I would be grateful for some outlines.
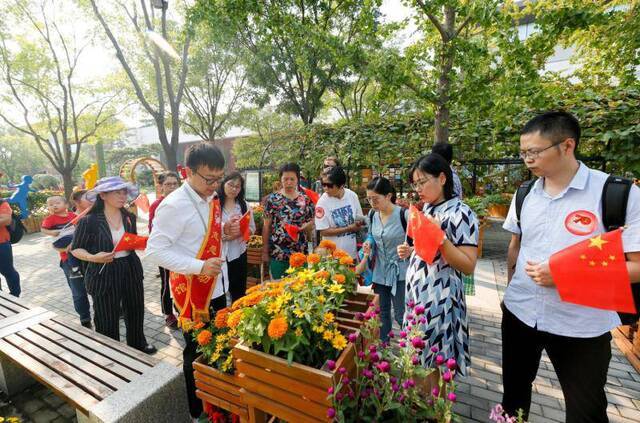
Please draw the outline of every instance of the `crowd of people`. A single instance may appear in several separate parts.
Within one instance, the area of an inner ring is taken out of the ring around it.
[[[478,258],[479,219],[463,199],[461,182],[451,166],[453,151],[451,145],[437,143],[430,153],[416,159],[408,173],[408,182],[421,201],[423,214],[446,234],[432,263],[425,262],[413,249],[413,240],[408,235],[409,210],[397,204],[393,182],[380,175],[368,181],[364,200],[347,187],[347,176],[337,157],[327,157],[314,191],[322,193],[317,202],[301,184],[301,168],[294,162],[279,167],[279,188],[264,198],[263,243],[262,256],[273,280],[283,278],[293,252],[310,253],[321,239],[330,240],[354,258],[363,285],[370,285],[380,299],[381,340],[388,343],[395,324],[402,329],[410,318],[406,305],[421,306],[427,317],[421,325],[427,347],[419,359],[425,367],[434,368],[439,355],[456,359],[456,374],[468,375],[470,365],[468,320],[462,276],[473,274]],[[528,416],[532,387],[543,350],[547,350],[565,395],[567,422],[607,422],[604,388],[611,352],[609,331],[621,323],[615,312],[561,302],[547,263],[551,254],[583,238],[565,229],[565,217],[579,209],[601,216],[601,194],[607,175],[589,168],[575,157],[580,138],[579,121],[566,112],[549,112],[535,117],[521,130],[520,155],[529,170],[538,178],[525,198],[520,215],[513,200],[503,228],[513,234],[508,253],[510,283],[504,297],[502,322],[504,409],[513,416],[520,408]],[[149,238],[145,257],[160,267],[162,313],[168,327],[176,328],[178,310],[172,302],[170,279],[176,275],[198,275],[214,279],[210,301],[203,313],[211,316],[245,294],[247,279],[247,243],[242,233],[240,220],[248,213],[250,234],[256,230],[251,208],[245,200],[244,179],[238,171],[225,175],[225,160],[221,150],[207,142],[190,147],[186,159],[186,178],[183,182],[174,171],[159,176],[161,195],[149,208]],[[83,326],[92,327],[88,296],[92,297],[95,330],[119,341],[119,319],[123,314],[128,345],[151,354],[156,348],[146,342],[143,329],[144,302],[143,271],[136,251],[112,252],[124,233],[137,234],[136,217],[125,206],[136,194],[136,187],[115,176],[100,179],[93,190],[74,193],[72,213],[64,197],[50,197],[47,202],[51,215],[43,222],[43,232],[54,237],[53,246],[60,251],[60,263],[72,292],[74,307]],[[640,282],[640,189],[633,187],[628,198],[624,247],[631,282]],[[9,207],[3,202],[0,206],[0,269],[13,295],[20,295],[19,277],[11,263],[11,247],[6,230]],[[196,397],[192,363],[196,356],[196,342],[185,332],[184,367],[190,411],[195,420],[202,414],[202,402]],[[220,225],[221,249],[206,257],[201,254],[214,224]],[[426,394],[438,385],[440,374],[433,372],[421,384]],[[89,206],[90,210],[70,232],[67,225]],[[298,228],[298,236],[292,237],[290,227]],[[361,205],[364,201],[370,206],[366,215]],[[606,230],[599,225],[589,235]]]

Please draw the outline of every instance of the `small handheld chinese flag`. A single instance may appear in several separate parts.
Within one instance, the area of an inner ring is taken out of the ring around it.
[[[301,187],[301,188],[306,195],[310,198],[314,205],[316,205],[320,197],[320,195],[314,191],[310,189],[303,187]]]
[[[299,237],[299,233],[301,229],[300,227],[285,223],[284,228],[287,233],[293,240],[297,242]]]
[[[70,224],[75,225],[77,225],[80,219],[86,215],[91,209],[91,207],[88,207],[88,208],[84,210],[75,217],[70,221]]]
[[[412,204],[409,209],[410,213],[407,231],[407,235],[413,239],[416,253],[419,256],[427,263],[432,264],[445,235],[441,228],[434,224],[421,212]]]
[[[622,229],[613,231],[604,233],[573,245],[552,255],[549,261],[550,271],[561,299],[566,302],[603,309],[635,314],[636,310],[632,294],[629,274],[626,265],[622,241]]]
[[[150,206],[148,197],[144,193],[140,193],[136,199],[133,202],[137,207],[139,209],[145,213],[148,213],[149,211]]]
[[[144,236],[140,236],[133,234],[125,232],[124,234],[112,252],[124,251],[137,250],[142,250],[146,249],[148,237]]]
[[[250,237],[250,221],[251,217],[249,211],[248,211],[240,218],[239,223],[240,227],[240,231],[245,241],[249,241]]]

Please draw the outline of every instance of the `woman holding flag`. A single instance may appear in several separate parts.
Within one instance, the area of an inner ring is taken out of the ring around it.
[[[136,216],[126,210],[125,204],[137,196],[137,188],[119,177],[107,177],[99,180],[88,197],[95,197],[95,202],[88,214],[79,221],[74,236],[71,253],[80,260],[87,262],[85,277],[86,288],[93,301],[95,328],[97,332],[119,341],[119,320],[121,303],[124,311],[127,344],[146,353],[156,353],[156,347],[147,344],[143,331],[144,309],[143,272],[140,260],[134,250],[116,251],[116,246],[126,244],[126,239],[131,238],[137,239]]]
[[[465,376],[470,362],[468,328],[462,274],[473,274],[477,258],[478,220],[474,212],[453,193],[453,182],[451,168],[443,158],[435,153],[419,158],[412,166],[409,173],[409,182],[425,205],[423,213],[411,206],[408,234],[413,238],[414,248],[405,243],[398,247],[398,254],[401,259],[411,256],[406,276],[406,298],[407,308],[403,325],[419,324],[424,334],[423,340],[426,345],[421,358],[423,366],[436,369],[444,360],[453,359],[447,363],[450,370]],[[435,371],[426,378],[423,388],[428,392],[438,389],[439,372]],[[453,375],[441,375],[448,378]]]
[[[222,213],[222,224],[229,222],[240,222],[240,233],[235,235],[222,234],[222,241],[227,244],[227,265],[231,300],[234,301],[245,295],[247,278],[247,243],[249,236],[255,232],[256,228],[252,211],[248,206],[245,200],[244,179],[239,172],[232,172],[224,178],[218,193],[223,208]]]

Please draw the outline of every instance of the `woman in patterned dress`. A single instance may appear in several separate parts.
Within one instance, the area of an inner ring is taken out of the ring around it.
[[[473,274],[477,259],[478,221],[475,213],[453,193],[452,169],[443,158],[436,154],[429,154],[418,159],[410,169],[409,178],[411,185],[425,204],[423,211],[429,220],[441,227],[446,236],[432,264],[426,264],[407,243],[398,247],[399,258],[404,258],[411,255],[409,267],[406,275],[406,303],[424,306],[426,322],[420,324],[426,346],[421,357],[422,363],[426,368],[436,368],[436,358],[439,354],[446,360],[452,358],[457,362],[456,372],[465,376],[470,362],[467,318],[462,274]],[[430,392],[432,388],[438,386],[439,372],[435,371],[428,376],[424,383],[425,392]],[[405,314],[404,325],[408,325],[408,316],[413,312],[408,308]]]
[[[272,279],[281,279],[289,265],[288,261],[291,254],[295,252],[305,252],[307,238],[305,232],[309,232],[313,229],[315,209],[311,200],[305,193],[298,189],[300,178],[300,167],[294,163],[289,163],[282,166],[279,173],[282,189],[269,195],[266,200],[263,224],[263,261],[268,264]],[[301,228],[297,241],[290,237],[284,227],[286,223]]]

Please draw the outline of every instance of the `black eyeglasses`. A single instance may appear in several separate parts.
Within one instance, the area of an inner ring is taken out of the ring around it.
[[[220,182],[220,181],[224,179],[224,173],[222,176],[215,178],[208,178],[202,175],[196,170],[193,172],[196,174],[204,180],[206,185],[210,186]]]
[[[331,183],[324,183],[323,181],[322,186],[325,188],[334,188],[335,184]]]
[[[538,150],[533,149],[524,151],[520,151],[519,156],[522,160],[525,160],[529,158],[534,160],[538,158],[541,153],[545,151],[561,144],[567,140],[563,140],[559,142],[556,142],[545,148]]]

